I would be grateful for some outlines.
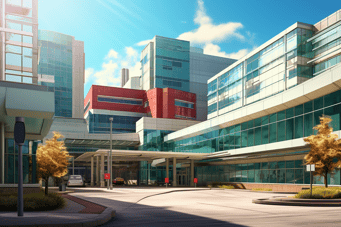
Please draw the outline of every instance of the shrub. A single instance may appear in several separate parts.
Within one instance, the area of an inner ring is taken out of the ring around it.
[[[226,189],[235,189],[235,187],[231,185],[220,185],[217,187],[221,188]]]
[[[252,188],[253,191],[272,191],[272,189],[266,188]]]
[[[334,188],[335,187],[328,188],[317,186],[318,187],[313,187],[312,194],[312,196],[310,196],[310,190],[301,190],[297,195],[296,193],[295,198],[310,199],[334,199],[341,198],[341,189],[336,187]]]
[[[65,206],[65,199],[56,193],[50,193],[46,196],[42,193],[30,193],[32,194],[28,194],[24,195],[24,210],[27,211],[40,211],[53,210],[57,209],[62,208]],[[16,211],[17,209],[17,195],[18,194],[14,193],[12,195],[6,196],[1,195],[0,198],[0,211]]]
[[[212,182],[212,187],[219,187],[217,186],[222,185],[222,183],[220,182]]]

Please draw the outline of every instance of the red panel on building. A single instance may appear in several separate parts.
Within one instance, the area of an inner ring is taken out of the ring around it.
[[[155,88],[148,91],[122,88],[93,85],[90,89],[84,101],[84,107],[86,108],[90,99],[90,103],[87,109],[95,109],[119,111],[146,113],[150,113],[150,116],[154,118],[188,119],[196,119],[196,94],[169,88]],[[106,97],[129,100],[142,101],[142,105],[136,105],[119,103],[115,103],[102,101],[98,101],[98,97]],[[174,105],[176,100],[192,104],[193,108]],[[148,106],[143,105],[148,101]]]

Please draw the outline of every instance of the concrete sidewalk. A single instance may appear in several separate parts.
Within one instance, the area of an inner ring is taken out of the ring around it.
[[[16,212],[0,212],[0,226],[81,226],[96,226],[101,225],[107,222],[113,218],[116,214],[115,210],[81,199],[75,197],[67,194],[62,195],[66,200],[66,205],[64,208],[52,211],[32,212],[24,212],[24,217],[18,217]]]

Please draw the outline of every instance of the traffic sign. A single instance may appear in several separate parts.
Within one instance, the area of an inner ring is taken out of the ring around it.
[[[165,178],[165,183],[169,183],[169,178]]]
[[[198,183],[198,179],[196,178],[194,178],[194,183]]]
[[[106,173],[105,172],[104,177],[106,180],[110,179],[110,173]]]
[[[315,164],[310,164],[312,165],[306,165],[306,171],[310,171],[314,172],[315,170]]]

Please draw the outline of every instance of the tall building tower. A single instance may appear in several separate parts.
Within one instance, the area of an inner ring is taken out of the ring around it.
[[[197,104],[196,108],[197,115],[196,120],[203,121],[207,119],[207,80],[236,61],[235,59],[225,58],[203,54],[203,49],[195,47],[191,47],[189,41],[168,38],[157,36],[155,36],[149,44],[144,49],[141,54],[141,74],[140,87],[144,90],[149,90],[155,88],[167,88],[167,87],[188,92],[195,93],[197,98]]]
[[[76,40],[73,36],[68,35],[52,31],[42,30],[38,30],[38,44],[40,49],[40,53],[38,69],[38,80],[40,84],[48,86],[55,91],[55,116],[78,118],[83,118],[84,106],[83,108],[84,92],[85,55],[84,52],[84,42]]]
[[[124,86],[127,82],[129,79],[129,69],[123,68],[122,67],[121,74],[121,87],[125,87]]]
[[[4,187],[5,189],[17,191],[16,185],[8,185],[18,183],[17,161],[18,157],[18,147],[15,145],[14,134],[15,117],[23,117],[25,122],[25,142],[23,146],[23,181],[24,185],[30,184],[31,190],[35,190],[39,191],[39,186],[37,186],[36,159],[37,140],[42,140],[49,130],[52,123],[52,118],[54,114],[54,92],[50,91],[48,87],[38,85],[37,67],[38,57],[38,0],[0,0],[0,36],[1,40],[0,53],[0,130],[0,193]]]

